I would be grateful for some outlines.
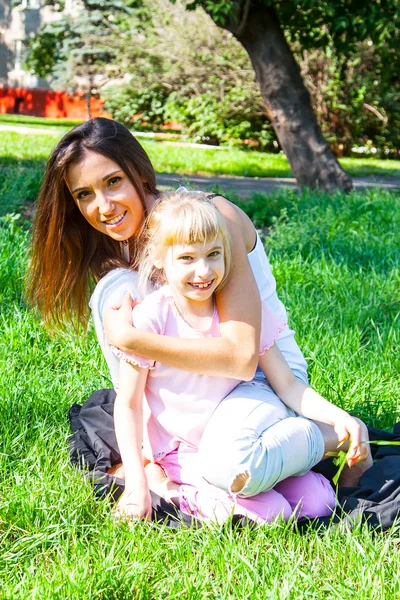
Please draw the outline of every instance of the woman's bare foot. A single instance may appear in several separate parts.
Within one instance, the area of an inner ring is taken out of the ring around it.
[[[373,465],[373,461],[370,446],[368,442],[368,431],[366,425],[359,419],[355,417],[355,418],[359,423],[362,429],[362,437],[361,439],[365,441],[364,448],[367,454],[364,459],[359,461],[351,466],[345,465],[338,481],[338,487],[350,487],[357,486],[363,474]]]
[[[125,479],[125,475],[124,468],[122,464],[123,463],[119,463],[107,469],[107,473],[119,478],[124,479]]]
[[[154,492],[163,498],[170,500],[171,498],[171,492],[179,492],[180,485],[172,481],[167,478],[164,471],[161,466],[156,463],[148,463],[145,468],[145,472],[150,490]]]
[[[363,460],[355,464],[351,467],[345,465],[339,479],[338,483],[338,487],[352,487],[358,485],[362,475],[373,465],[373,461],[370,449],[368,456]]]

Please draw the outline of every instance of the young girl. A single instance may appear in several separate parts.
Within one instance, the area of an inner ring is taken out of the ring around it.
[[[236,379],[194,374],[115,349],[115,353],[121,358],[120,379],[114,414],[116,433],[125,473],[126,488],[117,508],[118,516],[143,518],[151,514],[150,488],[168,499],[176,497],[181,509],[203,519],[222,521],[231,513],[241,514],[259,522],[269,521],[280,515],[287,519],[295,510],[297,516],[321,516],[330,514],[335,504],[335,496],[327,481],[319,474],[308,472],[281,481],[282,469],[277,474],[274,489],[250,480],[246,469],[233,475],[228,492],[209,484],[202,478],[197,452],[205,427],[219,402],[240,383]],[[230,244],[224,220],[211,200],[205,194],[182,192],[163,194],[149,215],[144,232],[144,245],[139,261],[139,287],[146,293],[150,282],[163,285],[134,307],[132,315],[133,325],[138,329],[175,337],[198,338],[219,336],[219,320],[214,297],[215,292],[223,286],[230,269]],[[354,421],[346,412],[331,404],[295,378],[274,342],[286,324],[276,316],[266,303],[262,303],[262,325],[259,364],[269,383],[283,402],[281,420],[290,431],[289,422],[294,421],[316,440],[315,465],[324,455],[324,440],[316,424],[295,415],[294,411],[309,418],[334,425],[343,438],[349,437]],[[296,438],[288,434],[288,443],[293,445],[293,461],[302,448],[296,448]],[[354,448],[354,456],[362,455],[361,448]],[[271,461],[275,455],[271,447]]]

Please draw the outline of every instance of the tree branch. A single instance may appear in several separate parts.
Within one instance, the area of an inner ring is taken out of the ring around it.
[[[383,123],[387,124],[388,120],[388,117],[385,116],[381,113],[374,107],[366,103],[363,103],[364,108],[365,108],[377,116]]]

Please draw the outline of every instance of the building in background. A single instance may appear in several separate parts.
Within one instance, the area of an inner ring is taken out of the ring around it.
[[[34,37],[42,25],[57,18],[57,14],[52,11],[51,7],[45,6],[43,0],[23,0],[17,3],[12,0],[0,0],[0,85],[6,87],[50,89],[49,82],[23,70],[23,64],[27,43],[30,38]]]
[[[59,19],[60,13],[53,11],[51,7],[44,5],[44,0],[22,0],[18,3],[13,0],[0,0],[0,114],[20,114],[58,118],[84,119],[86,114],[86,106],[85,101],[80,94],[70,95],[66,93],[52,90],[50,80],[44,79],[28,72],[23,69],[24,57],[29,39],[35,36],[43,24]],[[102,101],[93,98],[92,116],[106,115],[102,110]],[[65,12],[72,12],[79,9],[77,0],[65,0]]]

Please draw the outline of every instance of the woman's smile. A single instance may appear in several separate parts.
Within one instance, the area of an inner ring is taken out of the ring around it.
[[[127,211],[124,211],[124,212],[120,214],[116,217],[112,219],[109,219],[104,221],[108,227],[111,227],[115,228],[122,224],[127,214]]]

